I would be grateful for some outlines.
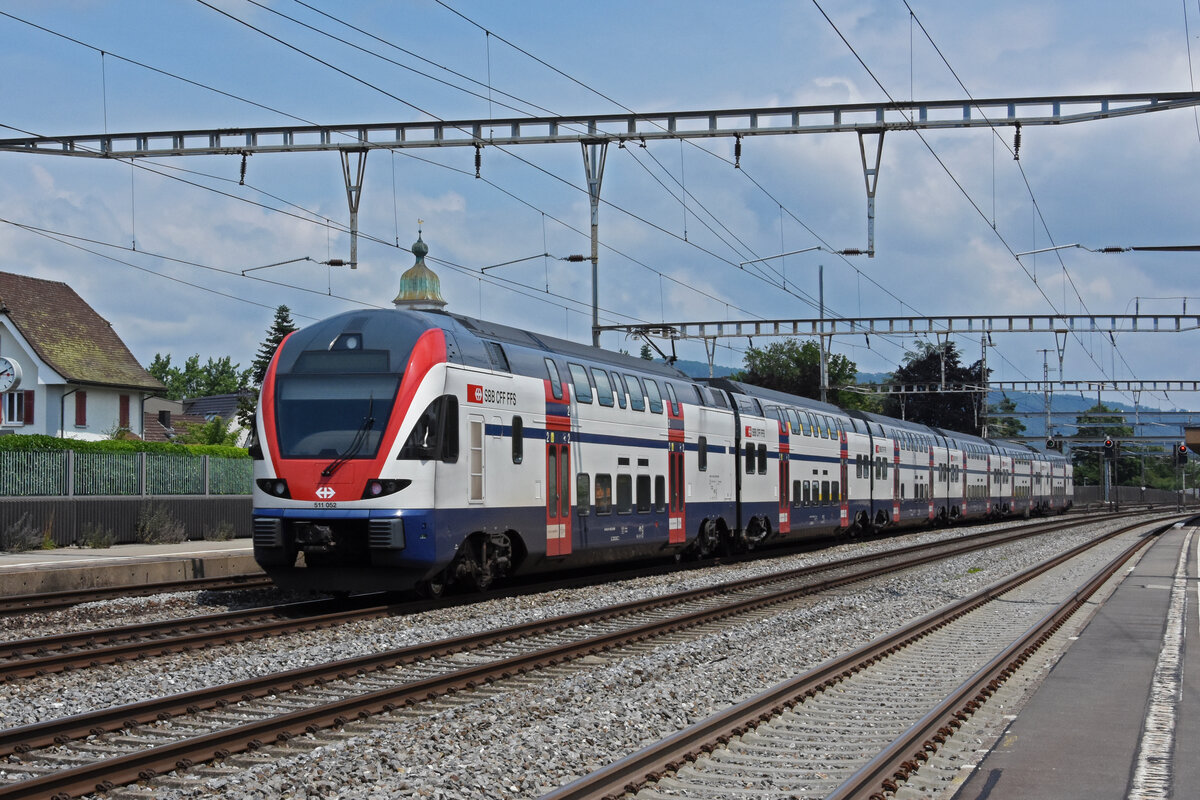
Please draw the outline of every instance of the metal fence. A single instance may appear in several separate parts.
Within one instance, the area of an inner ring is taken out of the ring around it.
[[[105,497],[201,495],[250,495],[253,463],[250,459],[239,459],[152,453],[97,453],[64,450],[27,452],[0,451],[0,497]]]

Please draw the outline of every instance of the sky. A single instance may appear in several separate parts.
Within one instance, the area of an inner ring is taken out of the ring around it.
[[[712,110],[866,102],[1192,91],[1200,57],[1200,0],[1144,3],[1023,0],[999,4],[922,0],[786,2],[483,0],[261,0],[45,0],[37,3],[0,1],[0,138],[282,125],[375,123],[612,113]],[[599,289],[601,324],[815,317],[820,269],[829,316],[1178,313],[1200,309],[1195,253],[1097,254],[1078,248],[1017,258],[1012,254],[1076,242],[1086,247],[1196,244],[1200,122],[1192,108],[1054,127],[1025,127],[1016,162],[1012,127],[889,133],[884,142],[876,198],[875,257],[843,257],[819,250],[739,267],[742,262],[816,246],[866,249],[866,195],[857,137],[850,133],[747,137],[735,170],[732,138],[669,141],[609,148],[601,191]],[[359,217],[358,270],[318,263],[349,256],[348,207],[337,153],[254,154],[243,166],[238,155],[115,161],[0,151],[0,270],[67,282],[111,324],[143,365],[161,352],[179,364],[192,354],[250,365],[280,303],[303,325],[355,307],[390,307],[420,228],[450,310],[577,341],[590,341],[590,265],[560,259],[589,252],[590,216],[580,147],[572,143],[483,148],[478,179],[471,147],[374,151],[368,154]],[[1195,332],[1072,337],[1065,345],[1063,379],[1195,379]],[[1059,374],[1053,335],[995,335],[987,354],[993,380],[1034,380]],[[891,372],[917,344],[913,338],[837,337],[831,346],[867,372]],[[1192,408],[1192,395],[1146,394],[1142,406]],[[739,367],[747,339],[720,346],[717,362]],[[978,359],[982,343],[974,337],[954,339],[965,364]],[[637,353],[641,343],[610,332],[601,345]],[[678,342],[678,357],[705,361],[700,343]]]

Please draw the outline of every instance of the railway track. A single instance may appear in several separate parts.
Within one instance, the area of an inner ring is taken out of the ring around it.
[[[8,779],[25,778],[0,788],[0,797],[69,796],[134,781],[238,752],[276,746],[294,737],[410,706],[418,709],[432,698],[520,679],[524,674],[575,662],[590,654],[600,654],[662,637],[685,635],[757,614],[766,616],[817,591],[963,552],[943,544],[939,555],[926,546],[853,560],[864,563],[827,565],[821,569],[840,573],[817,583],[811,575],[797,574],[767,590],[758,579],[559,618],[279,674],[6,731],[0,734],[0,755],[22,754],[22,761],[5,763]],[[975,549],[1015,538],[1012,533],[970,543]],[[95,761],[98,752],[110,757]]]
[[[0,644],[0,681],[11,681],[75,669],[84,669],[133,659],[164,655],[301,631],[315,630],[355,622],[407,614],[448,603],[461,603],[465,600],[452,598],[444,601],[424,601],[362,605],[333,600],[313,600],[192,617],[53,635]],[[896,550],[899,555],[923,552],[936,554],[950,548],[987,546],[1016,537],[1056,532],[1077,524],[1077,520],[1057,520],[1024,525],[1006,532],[991,531],[963,536],[951,543],[943,542]],[[817,574],[830,566],[781,573],[775,580],[785,581]],[[747,587],[731,586],[726,591],[737,591]],[[526,591],[541,591],[545,587],[538,585]]]
[[[702,798],[825,798],[829,800],[879,800],[894,793],[921,768],[988,699],[1001,688],[1118,569],[1152,538],[1144,535],[1082,584],[1064,579],[1060,572],[1070,561],[1101,542],[1143,527],[1140,523],[1119,529],[945,608],[868,645],[777,686],[677,734],[542,797],[547,800]]]
[[[91,588],[0,597],[0,616],[6,616],[64,608],[91,602],[177,592],[245,590],[253,589],[272,588],[274,584],[263,574],[246,574],[212,578],[204,578],[107,588]]]

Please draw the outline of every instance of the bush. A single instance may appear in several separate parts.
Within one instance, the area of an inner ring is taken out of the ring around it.
[[[82,546],[94,549],[106,549],[112,547],[115,542],[115,534],[112,530],[94,522],[89,522],[84,525],[82,532]]]
[[[215,457],[249,459],[247,448],[218,445],[191,445],[133,440],[107,440],[91,441],[61,438],[38,434],[30,435],[14,434],[0,437],[0,451],[18,451],[25,452],[55,450],[72,450],[83,453],[128,453],[143,452],[190,456],[196,457],[206,455]]]
[[[235,534],[235,530],[233,524],[228,521],[222,521],[213,528],[205,527],[202,535],[203,541],[227,541],[233,539]]]
[[[23,552],[42,547],[43,533],[30,519],[30,512],[25,512],[18,520],[7,526],[0,533],[0,550],[11,552]]]
[[[158,503],[148,503],[141,508],[135,530],[135,540],[140,543],[149,544],[167,544],[180,543],[186,541],[186,536],[183,524],[178,520],[174,516],[165,505]]]

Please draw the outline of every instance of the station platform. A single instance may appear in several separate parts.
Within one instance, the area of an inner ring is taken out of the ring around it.
[[[1100,605],[1077,639],[1064,653],[985,758],[978,763],[954,796],[954,800],[1111,800],[1193,796],[1200,777],[1200,632],[1197,628],[1199,527],[1176,527],[1159,535],[1126,574],[1112,595]]]
[[[100,549],[71,547],[0,554],[0,597],[89,588],[109,588],[203,578],[262,574],[254,559],[252,541],[248,538],[224,541],[192,541],[175,544],[129,544]]]

